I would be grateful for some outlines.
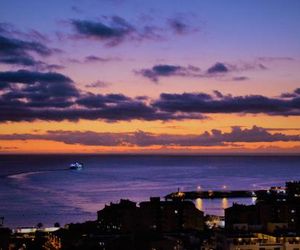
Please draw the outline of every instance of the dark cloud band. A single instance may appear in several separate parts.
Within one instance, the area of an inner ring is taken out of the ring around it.
[[[0,72],[0,122],[15,121],[32,121],[36,120],[59,121],[65,120],[76,121],[80,119],[95,120],[118,121],[143,120],[151,121],[158,120],[162,121],[190,119],[206,119],[207,115],[215,113],[224,114],[232,113],[253,114],[282,115],[280,116],[300,115],[300,92],[297,88],[293,93],[284,93],[284,96],[273,98],[260,95],[253,95],[239,96],[225,95],[218,91],[214,91],[214,94],[202,93],[185,93],[181,94],[163,93],[156,99],[152,99],[146,96],[142,97],[129,97],[122,94],[95,94],[78,89],[72,79],[62,74],[54,72],[40,72],[34,71],[20,70],[18,71],[10,71]],[[164,68],[160,69],[164,74],[168,74],[174,70],[173,68]]]
[[[36,59],[36,56],[44,57],[51,56],[59,50],[50,48],[43,42],[32,40],[24,39],[24,37],[19,37],[15,34],[21,33],[16,31],[12,31],[4,25],[0,23],[0,63],[5,64],[11,65],[15,65],[27,67],[33,67],[41,69],[51,70],[53,67],[53,65],[49,65],[46,63]],[[37,37],[44,39],[41,34],[35,31],[31,31],[34,33],[29,35],[32,37]]]
[[[300,141],[300,135],[288,135],[281,133],[276,133],[272,134],[265,129],[254,125],[251,129],[242,129],[239,127],[233,127],[230,132],[223,132],[220,130],[214,130],[197,135],[156,134],[139,131],[131,133],[101,133],[90,131],[81,132],[79,131],[49,131],[45,134],[14,134],[0,135],[0,140],[45,140],[62,142],[68,144],[78,144],[92,146],[137,146],[141,147],[158,146],[179,146],[183,147],[192,146],[221,146],[234,145],[237,143],[248,143],[271,142],[276,142],[281,141],[285,142],[294,141]]]
[[[218,78],[227,76],[231,73],[236,72],[240,72],[250,70],[259,70],[266,69],[263,64],[251,63],[231,64],[225,63],[217,62],[204,71],[202,71],[199,67],[191,65],[185,66],[176,65],[172,64],[161,64],[155,65],[151,68],[146,68],[133,71],[137,74],[149,79],[154,82],[158,82],[160,78],[165,77],[172,77],[177,76],[186,77],[207,78],[218,77]],[[230,80],[237,81],[242,81],[249,79],[245,76],[233,76]]]

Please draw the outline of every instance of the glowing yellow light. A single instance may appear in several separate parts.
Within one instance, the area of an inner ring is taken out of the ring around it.
[[[203,210],[203,200],[201,198],[197,198],[196,201],[196,208],[200,210]]]
[[[229,207],[229,203],[227,198],[223,198],[222,201],[222,208],[225,209]]]

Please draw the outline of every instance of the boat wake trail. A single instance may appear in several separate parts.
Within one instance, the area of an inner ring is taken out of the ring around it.
[[[0,177],[5,178],[7,178],[17,180],[23,180],[30,176],[38,174],[48,173],[51,172],[66,171],[69,169],[50,169],[46,170],[32,171],[27,171],[11,174],[0,176]]]

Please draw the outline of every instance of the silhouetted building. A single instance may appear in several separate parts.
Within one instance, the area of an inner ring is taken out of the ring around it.
[[[195,235],[199,235],[204,226],[204,219],[203,212],[198,210],[192,202],[188,201],[161,201],[160,198],[151,198],[150,201],[141,202],[139,206],[134,202],[127,200],[122,200],[118,203],[111,203],[98,212],[98,216],[97,221],[93,221],[69,225],[65,228],[58,231],[48,238],[47,246],[56,246],[56,249],[72,250],[77,249],[100,249],[147,250],[147,249],[174,250],[186,249],[186,245],[200,246],[200,242],[192,240]]]
[[[152,229],[164,232],[168,232],[186,230],[203,230],[204,226],[204,215],[202,211],[198,210],[192,202],[188,201],[182,201],[178,200],[174,201],[162,201],[158,198],[150,198],[150,201],[142,202],[141,201],[139,210],[140,214],[140,222],[141,228],[147,230]]]
[[[286,185],[286,192],[289,199],[295,199],[299,201],[300,199],[300,181],[293,181],[291,182],[287,182]]]
[[[137,229],[137,218],[138,208],[136,205],[136,203],[129,200],[122,200],[117,204],[111,203],[110,205],[106,205],[103,209],[97,212],[99,225],[100,225],[102,230],[109,232],[114,232],[118,231],[123,232],[131,232]]]
[[[285,188],[279,187],[273,187],[267,191],[261,191],[257,192],[258,198],[256,204],[247,206],[245,205],[234,204],[232,207],[225,209],[225,226],[227,230],[258,232],[300,231],[300,182],[287,182]]]
[[[287,231],[300,231],[300,204],[294,203],[285,202],[279,201],[281,202],[260,202],[255,205],[250,205],[250,206],[235,204],[232,207],[225,209],[225,226],[227,230],[238,230],[242,231],[263,232],[272,232],[280,230]]]
[[[270,234],[254,233],[256,234],[240,235],[232,236],[228,235],[225,237],[223,242],[220,242],[223,250],[264,250],[293,250],[300,249],[300,237],[293,235],[286,235],[278,236]]]
[[[0,226],[0,249],[6,250],[7,248],[8,250],[10,238],[11,232],[11,230],[7,228],[4,228]]]
[[[251,205],[247,206],[247,205],[238,204],[234,203],[232,207],[225,209],[225,226],[227,230],[244,231],[248,231],[261,230],[261,222],[260,220],[258,211],[256,206],[255,205]]]
[[[141,202],[138,208],[135,203],[128,200],[121,200],[119,204],[110,204],[98,212],[98,222],[104,230],[112,232],[112,231],[129,232],[140,230],[145,230],[143,231],[152,230],[162,232],[174,232],[184,230],[203,230],[204,226],[204,216],[202,211],[198,210],[192,202],[188,201],[161,201],[159,197],[152,197],[149,201]]]

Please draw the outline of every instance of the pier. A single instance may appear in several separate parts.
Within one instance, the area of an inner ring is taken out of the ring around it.
[[[181,199],[187,199],[194,200],[199,198],[204,199],[212,199],[233,198],[248,198],[257,197],[257,193],[268,192],[265,190],[258,190],[254,191],[246,190],[235,190],[231,191],[227,190],[220,190],[212,191],[214,190],[200,191],[191,191],[183,192],[178,190],[177,192],[174,192],[167,195],[164,197],[168,200]]]

